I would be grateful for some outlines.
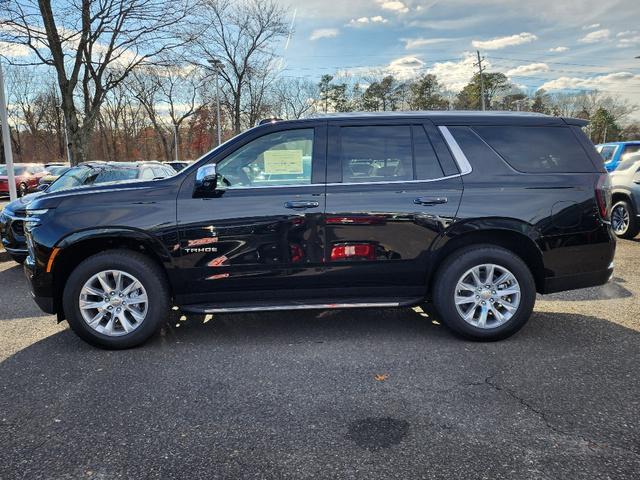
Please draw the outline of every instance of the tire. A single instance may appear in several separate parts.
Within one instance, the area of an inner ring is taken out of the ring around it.
[[[28,192],[28,188],[27,184],[23,183],[20,183],[18,187],[17,197],[22,197],[26,195]]]
[[[636,213],[632,205],[626,200],[620,200],[613,205],[611,212],[611,216],[612,228],[616,236],[626,239],[632,239],[640,232],[640,223],[637,218]]]
[[[84,340],[92,345],[107,349],[124,349],[138,346],[150,338],[166,320],[170,304],[170,295],[165,273],[159,265],[149,258],[139,253],[126,250],[110,250],[92,256],[86,259],[75,268],[68,279],[63,292],[63,308],[71,329]],[[92,291],[107,291],[113,288],[114,296],[110,292],[102,299],[102,295],[85,294],[90,290],[84,289],[87,283]],[[115,275],[100,272],[118,272],[122,280],[121,288],[117,290]],[[89,323],[91,317],[101,319],[92,327]],[[97,275],[107,282],[108,289],[104,288]],[[81,294],[83,294],[86,302],[81,310]],[[87,306],[101,304],[101,308],[91,309]],[[127,286],[136,287],[133,291],[126,293]],[[147,300],[142,311],[143,302],[144,294]],[[122,321],[113,315],[123,315]],[[138,290],[135,280],[143,287]],[[137,318],[143,317],[140,321],[135,321],[134,312]]]
[[[478,245],[457,250],[446,259],[436,273],[433,295],[434,306],[444,324],[456,334],[468,339],[486,341],[494,341],[507,338],[519,331],[529,319],[535,303],[536,295],[535,281],[529,269],[522,259],[509,250],[494,245]],[[476,286],[478,282],[474,280],[472,271],[476,272],[480,281],[480,290],[466,287]],[[519,293],[500,296],[500,291],[509,292],[516,292],[519,286]],[[463,314],[472,315],[468,322],[463,318]],[[463,280],[464,288],[458,289],[460,280]],[[497,283],[501,278],[510,278],[502,283]],[[493,275],[491,275],[489,264],[494,266]],[[487,283],[487,278],[490,274],[494,280]],[[488,284],[496,282],[495,288]],[[509,272],[512,277],[503,277]],[[484,315],[484,326],[480,325]],[[487,290],[486,285],[492,287]],[[461,305],[455,304],[459,300]]]

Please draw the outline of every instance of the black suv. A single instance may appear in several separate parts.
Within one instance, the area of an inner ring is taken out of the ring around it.
[[[609,223],[610,191],[602,160],[581,129],[585,121],[532,114],[461,112],[352,114],[262,124],[228,141],[173,177],[157,181],[87,187],[43,196],[29,205],[26,226],[29,255],[24,265],[36,302],[45,311],[68,320],[73,330],[89,343],[108,348],[127,348],[144,342],[162,325],[172,305],[186,312],[209,313],[272,310],[411,306],[428,300],[448,328],[468,338],[492,340],[504,338],[519,330],[531,315],[537,292],[546,293],[603,284],[612,276],[615,242]]]

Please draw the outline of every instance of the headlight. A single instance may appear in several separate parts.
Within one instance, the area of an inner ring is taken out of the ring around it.
[[[50,209],[34,209],[36,210],[27,209],[26,217],[24,223],[24,227],[26,231],[28,231],[37,226],[40,225],[42,219],[47,213]]]

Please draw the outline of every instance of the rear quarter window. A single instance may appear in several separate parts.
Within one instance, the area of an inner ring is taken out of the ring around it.
[[[594,167],[586,153],[569,127],[536,127],[514,126],[477,126],[473,128],[483,140],[495,150],[510,166],[519,171],[527,173],[567,173],[594,172]]]

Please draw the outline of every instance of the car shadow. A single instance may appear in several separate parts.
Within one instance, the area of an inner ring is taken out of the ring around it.
[[[628,298],[635,295],[629,290],[622,285],[626,280],[619,277],[614,277],[611,281],[601,286],[561,292],[552,294],[542,295],[538,295],[538,300],[578,302],[593,300],[612,300]]]
[[[502,342],[479,343],[460,340],[419,311],[408,309],[216,315],[209,319],[175,314],[165,331],[140,348],[110,352],[90,347],[68,331],[57,333],[19,351],[0,364],[2,422],[0,462],[8,474],[36,472],[44,465],[48,476],[72,476],[90,470],[107,477],[114,472],[134,472],[151,468],[138,462],[165,460],[157,466],[165,477],[180,476],[187,455],[191,471],[206,471],[209,477],[238,477],[243,472],[265,477],[287,477],[302,465],[321,476],[327,458],[348,466],[353,461],[378,462],[366,452],[369,445],[384,457],[379,465],[402,463],[409,476],[417,476],[415,456],[432,452],[461,466],[480,448],[483,455],[504,455],[505,475],[522,461],[519,451],[526,442],[534,460],[552,468],[568,468],[566,462],[556,462],[556,447],[566,455],[588,456],[602,468],[626,469],[640,440],[640,418],[637,414],[637,360],[640,354],[640,333],[594,316],[537,312],[521,332]],[[391,441],[353,442],[360,432],[398,426]],[[565,471],[558,471],[554,478],[572,477]],[[398,457],[398,449],[412,454]]]
[[[48,316],[49,315],[41,311],[29,295],[29,287],[21,265],[11,260],[6,252],[0,252],[0,278],[2,281],[2,288],[0,288],[0,321],[10,320],[24,318]],[[6,256],[6,261],[1,257]]]

